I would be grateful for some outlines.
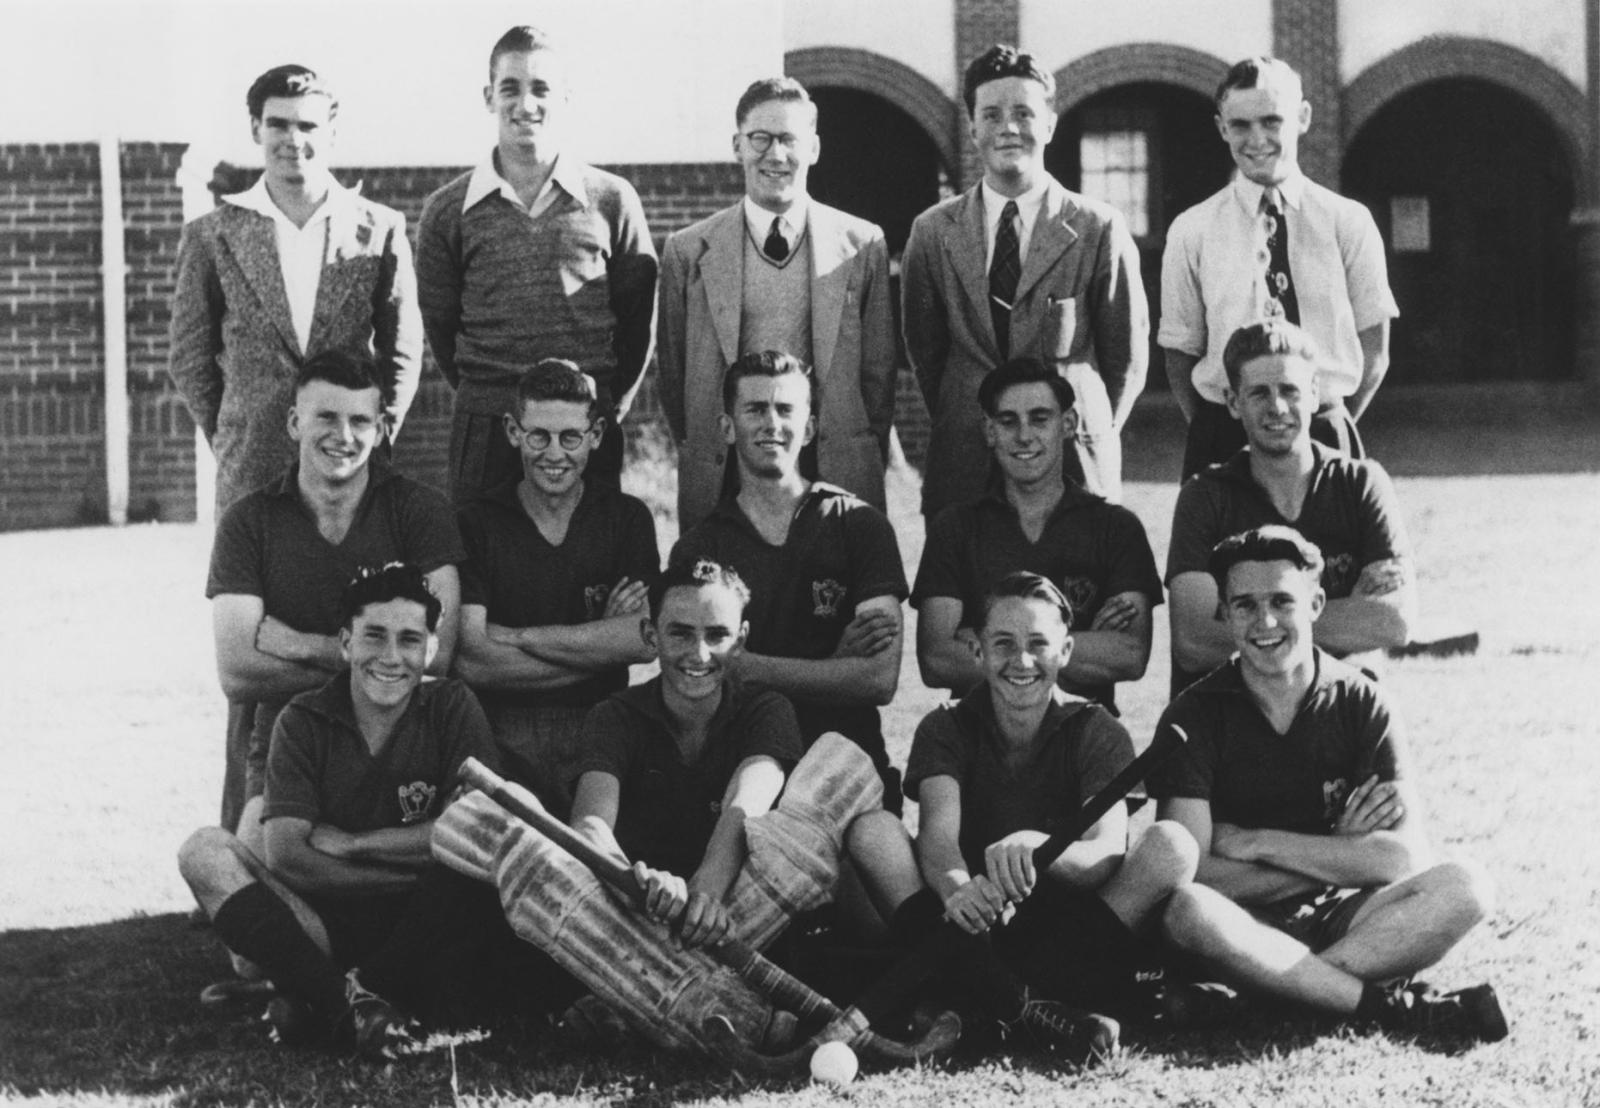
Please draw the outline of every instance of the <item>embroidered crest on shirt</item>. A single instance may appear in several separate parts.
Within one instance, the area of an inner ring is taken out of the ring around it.
[[[610,591],[610,586],[604,584],[585,586],[584,595],[585,616],[587,620],[598,620],[603,616]]]
[[[1079,622],[1080,613],[1089,612],[1098,596],[1098,588],[1094,580],[1084,577],[1068,576],[1061,579],[1060,586],[1072,609],[1075,625]]]
[[[844,598],[846,590],[842,584],[831,578],[812,581],[812,592],[814,604],[813,615],[819,618],[831,619],[838,618],[840,605]]]
[[[420,780],[396,787],[402,812],[402,824],[409,825],[426,820],[437,792],[435,785]]]
[[[1330,597],[1343,597],[1352,593],[1360,571],[1354,554],[1347,553],[1325,554],[1325,565],[1322,581],[1323,586]]]

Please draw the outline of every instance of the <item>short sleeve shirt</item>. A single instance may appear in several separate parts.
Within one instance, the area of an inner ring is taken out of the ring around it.
[[[620,795],[615,837],[629,858],[687,877],[698,867],[720,814],[723,797],[737,767],[749,757],[770,756],[788,771],[801,757],[800,733],[791,704],[778,692],[748,690],[735,681],[727,682],[698,759],[691,763],[682,758],[677,741],[677,728],[663,702],[659,677],[612,695],[590,710],[584,721],[580,757],[573,770],[573,782],[589,771],[609,774],[619,780]]]
[[[612,588],[623,577],[652,586],[659,574],[659,555],[653,519],[646,504],[603,483],[587,482],[561,544],[551,544],[522,507],[514,481],[481,494],[461,510],[457,518],[468,556],[462,566],[462,605],[483,605],[490,623],[508,627],[574,625],[601,619]],[[590,706],[628,684],[628,667],[620,666],[573,685],[550,691],[526,692],[486,690],[479,694],[486,704]]]
[[[331,635],[339,631],[342,593],[358,569],[399,560],[415,564],[425,572],[461,562],[466,555],[450,507],[441,493],[403,476],[378,461],[369,469],[369,482],[346,536],[335,545],[319,533],[313,512],[303,504],[298,487],[298,465],[292,466],[279,480],[242,498],[225,512],[214,542],[206,595],[245,594],[261,597],[266,614],[303,633]]]
[[[470,690],[455,679],[428,683],[417,687],[382,751],[371,753],[355,719],[348,674],[339,674],[321,688],[300,694],[283,709],[277,720],[268,757],[263,819],[297,818],[359,832],[407,826],[437,818],[459,783],[459,768],[468,756],[476,758],[492,769],[499,766],[486,717]]]
[[[1321,584],[1331,600],[1350,597],[1366,565],[1412,555],[1393,484],[1377,461],[1345,458],[1319,443],[1313,443],[1314,461],[1310,484],[1297,520],[1285,520],[1250,472],[1248,448],[1191,478],[1180,490],[1174,514],[1166,577],[1169,586],[1183,572],[1206,572],[1211,547],[1230,535],[1269,524],[1290,526],[1319,547],[1326,562]]]
[[[999,493],[942,510],[930,524],[911,602],[919,608],[930,597],[952,597],[963,604],[962,626],[970,626],[979,612],[986,589],[1008,573],[1023,569],[1043,575],[1059,586],[1072,606],[1074,629],[1089,628],[1106,599],[1132,591],[1148,598],[1153,608],[1163,602],[1163,586],[1142,524],[1131,511],[1071,484],[1036,542],[1028,540],[1014,507]],[[1070,686],[1069,692],[1110,705],[1113,701],[1113,684]]]
[[[1027,761],[1011,765],[996,721],[989,689],[984,684],[956,702],[934,709],[917,726],[906,772],[905,795],[916,801],[922,782],[937,776],[951,776],[960,784],[961,812],[959,845],[970,871],[981,872],[986,846],[1018,830],[1031,829],[1051,834],[1060,829],[1088,800],[1134,760],[1134,749],[1126,728],[1102,707],[1058,693],[1041,724],[1038,747]]]
[[[1209,800],[1213,820],[1250,828],[1323,835],[1331,833],[1350,791],[1375,774],[1384,782],[1401,778],[1404,756],[1401,726],[1390,710],[1382,689],[1358,671],[1317,649],[1316,676],[1287,733],[1277,734],[1244,684],[1238,659],[1221,666],[1185,691],[1169,705],[1158,724],[1156,742],[1177,725],[1190,737],[1184,748],[1152,772],[1146,786],[1153,797]]]
[[[670,556],[673,563],[707,557],[736,570],[751,589],[752,599],[745,614],[751,628],[746,648],[758,654],[815,660],[830,657],[860,604],[881,595],[904,601],[909,591],[893,527],[884,514],[837,486],[816,482],[797,509],[784,545],[775,547],[763,538],[732,497],[724,498],[710,516],[680,539]],[[837,730],[874,752],[869,743],[883,746],[878,713],[875,707],[797,701],[794,706],[807,742],[828,731]]]

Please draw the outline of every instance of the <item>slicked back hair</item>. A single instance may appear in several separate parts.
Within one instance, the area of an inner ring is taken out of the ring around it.
[[[985,415],[992,418],[996,415],[1001,397],[1006,390],[1016,386],[1036,383],[1047,385],[1055,396],[1063,412],[1071,409],[1075,401],[1075,392],[1068,381],[1038,359],[1031,357],[1018,357],[1003,363],[988,373],[979,384],[978,401]]]
[[[736,571],[709,558],[689,559],[685,558],[671,562],[649,590],[648,599],[652,623],[659,620],[667,593],[674,588],[695,588],[722,587],[732,592],[739,602],[741,613],[747,608],[751,598],[750,590]]]
[[[1288,79],[1300,92],[1300,100],[1304,97],[1302,80],[1298,72],[1286,62],[1266,55],[1259,55],[1243,59],[1232,66],[1217,87],[1214,98],[1215,106],[1219,115],[1223,102],[1230,91],[1259,88],[1267,78],[1276,76]]]
[[[376,388],[380,394],[380,411],[390,412],[395,402],[393,375],[382,370],[373,359],[364,353],[335,349],[320,352],[307,360],[296,374],[295,394],[313,381],[321,381],[354,391]]]
[[[1310,334],[1297,325],[1280,318],[1259,321],[1242,327],[1232,334],[1225,346],[1222,358],[1229,386],[1238,391],[1243,366],[1254,359],[1275,355],[1300,357],[1315,367],[1320,367],[1322,359],[1320,348]]]
[[[363,567],[344,589],[341,602],[341,625],[348,628],[366,607],[399,599],[414,601],[424,608],[426,626],[430,634],[436,630],[442,611],[442,602],[432,592],[420,567],[406,562],[392,562],[379,567]]]
[[[1073,612],[1070,601],[1056,584],[1042,575],[1028,571],[1019,570],[1008,574],[991,585],[984,595],[975,632],[981,635],[987,624],[992,607],[1001,600],[1013,598],[1045,601],[1057,608],[1061,616],[1063,625],[1070,630],[1072,626]]]
[[[1230,536],[1215,545],[1209,556],[1207,568],[1217,585],[1220,603],[1227,603],[1228,575],[1236,565],[1247,562],[1288,562],[1306,575],[1314,587],[1318,585],[1324,568],[1324,558],[1319,548],[1294,529],[1283,525],[1267,525]]]
[[[795,79],[786,76],[762,78],[749,85],[736,104],[736,126],[742,126],[753,109],[761,104],[774,101],[803,104],[808,107],[811,123],[814,129],[818,118],[817,106],[803,85]]]
[[[338,100],[324,80],[310,68],[296,64],[285,64],[267,70],[254,81],[247,92],[247,106],[251,120],[261,120],[265,102],[270,98],[294,98],[313,95],[323,96],[330,101],[330,120],[338,115]]]
[[[1036,81],[1043,86],[1047,100],[1053,107],[1056,93],[1055,77],[1040,65],[1033,55],[1021,52],[1014,46],[996,43],[970,62],[963,78],[963,98],[970,120],[975,114],[976,91],[980,86],[991,81],[1011,77],[1018,77]]]
[[[811,367],[795,356],[778,351],[767,350],[743,355],[725,370],[722,389],[724,412],[732,416],[736,404],[739,382],[745,378],[801,375],[807,383],[809,407],[812,413],[816,412],[816,386]]]
[[[497,62],[502,55],[529,53],[541,50],[559,50],[557,41],[543,29],[530,25],[516,25],[507,30],[493,46],[489,58],[489,76],[492,83]]]
[[[560,358],[546,358],[537,363],[519,377],[511,411],[513,419],[520,420],[527,404],[531,402],[560,401],[587,405],[590,419],[598,419],[606,415],[602,391],[591,376],[583,372],[575,362]]]

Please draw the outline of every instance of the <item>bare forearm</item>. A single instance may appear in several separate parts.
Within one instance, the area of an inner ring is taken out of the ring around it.
[[[1074,632],[1072,653],[1063,672],[1064,678],[1080,684],[1096,684],[1137,680],[1143,677],[1148,663],[1150,643],[1138,635],[1130,632],[1107,630]]]
[[[1119,868],[1125,852],[1121,844],[1110,838],[1076,841],[1052,864],[1047,872],[1051,879],[1077,889],[1091,891],[1098,888],[1113,877]]]
[[[1208,671],[1223,663],[1232,655],[1234,649],[1231,637],[1223,623],[1209,618],[1180,618],[1175,621],[1173,637],[1175,651],[1179,665],[1191,673]]]
[[[279,624],[278,629],[271,637],[270,641],[258,640],[258,650],[270,656],[285,661],[316,667],[328,673],[336,672],[344,666],[339,640],[335,636],[314,634],[296,631]]]
[[[882,706],[893,700],[898,678],[898,650],[869,658],[792,659],[746,653],[740,656],[738,664],[741,675],[748,681],[767,686],[795,699],[836,704]]]
[[[1186,421],[1192,422],[1202,400],[1193,383],[1192,375],[1199,358],[1191,354],[1163,347],[1163,363],[1171,394],[1178,405]]]
[[[239,656],[226,660],[219,659],[218,670],[222,690],[229,699],[237,701],[282,701],[304,691],[321,687],[329,680],[329,671],[317,667],[283,660],[252,650],[248,656]]]
[[[1241,862],[1208,853],[1200,859],[1196,877],[1198,882],[1214,889],[1243,905],[1266,904],[1289,896],[1314,890],[1328,883],[1303,874],[1262,864]]]
[[[303,844],[293,848],[276,848],[268,841],[268,867],[294,890],[310,893],[373,893],[403,891],[414,883],[416,876],[414,869],[389,864],[358,862],[335,857]]]
[[[433,824],[430,822],[397,828],[388,828],[351,834],[349,851],[345,856],[346,860],[359,863],[412,868],[421,868],[431,861],[431,836]]]
[[[1409,621],[1406,615],[1404,601],[1396,593],[1379,598],[1355,596],[1329,601],[1314,626],[1314,639],[1317,644],[1338,655],[1401,646],[1409,640]]]
[[[546,662],[523,651],[517,647],[487,636],[465,635],[456,662],[456,672],[469,685],[476,689],[507,691],[541,691],[569,686],[592,676],[587,672]]]
[[[640,633],[640,614],[626,614],[580,624],[528,627],[502,632],[523,652],[550,663],[581,669],[595,670],[629,664],[642,664],[649,661],[651,656]],[[493,628],[490,633],[497,636],[503,633]]]
[[[735,881],[747,855],[744,812],[735,806],[726,808],[716,824],[699,866],[688,882],[690,891],[703,893],[715,901],[724,901]]]
[[[983,680],[982,670],[972,650],[961,640],[950,638],[927,646],[919,656],[919,668],[923,682],[928,688],[947,689],[963,695]]]
[[[1356,835],[1310,835],[1279,831],[1257,831],[1254,838],[1253,861],[1300,874],[1322,883],[1350,887],[1386,884],[1400,879],[1418,868],[1412,844],[1403,834],[1385,831]]]

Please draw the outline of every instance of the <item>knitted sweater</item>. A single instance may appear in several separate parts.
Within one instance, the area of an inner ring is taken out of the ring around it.
[[[637,193],[626,180],[588,166],[582,167],[583,196],[562,195],[536,218],[501,196],[489,195],[465,212],[461,210],[472,173],[461,175],[428,197],[419,224],[417,262],[419,297],[428,342],[442,373],[459,391],[457,405],[484,415],[502,412],[506,392],[519,374],[546,356],[570,358],[609,390],[614,403],[626,410],[652,351],[658,265]]]

